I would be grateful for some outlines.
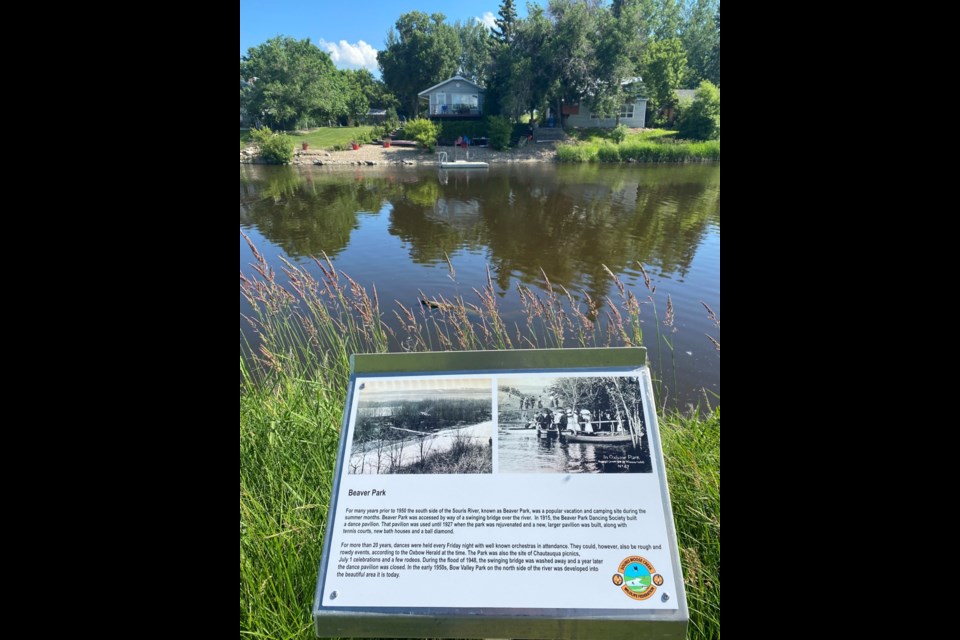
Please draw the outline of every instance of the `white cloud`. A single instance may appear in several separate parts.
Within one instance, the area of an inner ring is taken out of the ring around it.
[[[377,50],[361,39],[355,45],[341,39],[338,43],[328,42],[321,38],[319,42],[319,47],[329,52],[335,65],[340,68],[348,68],[353,69],[366,68],[372,71],[377,69]]]
[[[495,17],[493,13],[487,10],[482,17],[476,17],[474,18],[477,22],[482,24],[488,29],[493,29],[495,26]]]

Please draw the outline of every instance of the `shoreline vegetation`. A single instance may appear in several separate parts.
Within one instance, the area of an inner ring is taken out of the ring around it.
[[[469,147],[466,151],[450,146],[437,146],[435,151],[446,151],[450,159],[464,159],[468,154],[470,159],[494,164],[532,162],[592,163],[669,163],[706,162],[720,161],[720,140],[694,141],[677,139],[677,131],[662,129],[633,129],[618,142],[610,129],[568,130],[569,140],[560,142],[550,141],[537,142],[535,133],[533,142],[499,151],[489,147]],[[379,141],[370,141],[372,127],[340,127],[287,134],[294,142],[291,165],[339,166],[411,165],[437,166],[437,154],[414,147],[411,141],[396,140],[388,149]],[[241,131],[240,163],[261,163],[248,131]],[[354,151],[349,143],[356,139],[360,148]],[[307,143],[308,149],[303,149],[303,142]]]
[[[660,320],[655,303],[656,293],[645,278],[650,295],[642,302],[614,276],[615,289],[606,300],[581,302],[547,279],[545,291],[517,284],[525,317],[510,327],[500,313],[493,282],[475,292],[475,299],[440,300],[436,307],[423,304],[406,307],[398,302],[385,312],[375,287],[368,291],[324,258],[300,266],[285,261],[279,275],[247,237],[255,262],[240,274],[241,295],[250,303],[251,313],[244,317],[256,333],[257,343],[247,342],[240,332],[240,636],[262,638],[313,638],[310,609],[324,537],[352,353],[368,352],[641,345],[645,341],[640,315],[653,318],[646,339],[660,340]],[[691,618],[688,639],[705,640],[720,637],[720,408],[707,406],[689,414],[661,410],[660,428]],[[477,451],[457,456],[485,465],[489,453],[482,441]],[[383,320],[383,313],[392,313],[403,325],[395,332]],[[432,469],[442,469],[443,460],[431,461]]]

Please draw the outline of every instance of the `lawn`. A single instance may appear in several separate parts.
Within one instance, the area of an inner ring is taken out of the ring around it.
[[[295,143],[295,148],[300,148],[302,142],[307,142],[312,149],[330,149],[335,145],[347,146],[353,139],[362,142],[371,140],[374,127],[370,126],[361,126],[357,127],[327,127],[315,129],[308,132],[289,132]],[[249,131],[240,130],[240,149],[250,141]]]

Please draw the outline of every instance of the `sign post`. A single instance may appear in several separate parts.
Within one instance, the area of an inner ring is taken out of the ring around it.
[[[621,348],[354,355],[313,613],[318,637],[468,637],[684,639],[689,618],[645,348]]]

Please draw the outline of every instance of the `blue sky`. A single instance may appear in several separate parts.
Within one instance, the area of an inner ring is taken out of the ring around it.
[[[402,13],[417,10],[429,14],[440,12],[446,15],[448,23],[477,18],[492,21],[499,8],[500,0],[471,0],[467,2],[454,2],[434,0],[283,0],[240,0],[240,55],[275,35],[285,35],[300,39],[306,38],[331,54],[338,68],[367,68],[379,76],[376,64],[376,51],[383,48],[386,34]],[[522,0],[515,3],[520,17],[526,17],[526,3]]]

